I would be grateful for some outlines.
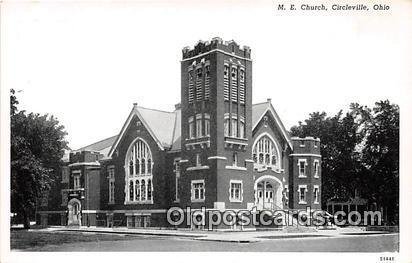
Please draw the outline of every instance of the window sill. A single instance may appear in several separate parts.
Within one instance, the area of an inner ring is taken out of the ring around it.
[[[200,146],[202,148],[209,148],[210,146],[210,137],[201,137],[203,138],[199,138],[191,139],[187,140],[187,142],[185,146],[188,151],[190,148],[194,149],[197,147],[195,146]]]
[[[188,167],[187,170],[188,171],[200,170],[204,170],[209,169],[209,166],[197,166],[193,167]]]
[[[230,199],[228,200],[232,203],[242,203],[242,200],[234,199]]]
[[[243,149],[248,146],[247,139],[243,138],[231,137],[226,136],[224,139],[225,145],[225,147],[233,148],[235,146],[241,149]]]
[[[314,204],[319,204],[319,202],[314,202]]]
[[[305,175],[299,175],[298,178],[307,178],[307,176]]]
[[[128,205],[143,204],[154,204],[153,200],[149,201],[127,201],[123,204]]]
[[[201,203],[205,202],[205,199],[191,199],[191,202],[194,203]]]
[[[235,170],[247,171],[247,168],[243,167],[233,166],[225,166],[226,169]]]
[[[207,136],[195,137],[184,139],[187,141],[194,141],[199,140],[210,139],[210,135],[205,135]]]
[[[314,178],[321,178],[318,176],[314,176]]]
[[[298,205],[299,204],[307,204],[307,202],[305,201],[299,201]]]

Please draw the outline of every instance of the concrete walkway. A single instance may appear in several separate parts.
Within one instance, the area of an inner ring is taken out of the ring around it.
[[[332,237],[341,236],[339,237],[358,235],[369,235],[384,234],[388,232],[376,231],[365,231],[360,228],[339,228],[328,230],[322,230],[309,227],[291,228],[280,230],[267,230],[231,231],[204,231],[184,229],[172,230],[174,229],[136,228],[117,227],[115,228],[93,227],[79,227],[75,228],[71,227],[51,227],[38,231],[55,231],[86,232],[112,234],[118,234],[154,236],[163,236],[183,238],[189,238],[194,240],[205,241],[234,242],[241,243],[251,243],[273,239],[284,239],[307,238]]]

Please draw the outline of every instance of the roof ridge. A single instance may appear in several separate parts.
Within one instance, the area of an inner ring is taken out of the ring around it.
[[[93,143],[87,145],[79,148],[73,151],[78,151],[80,150],[88,147],[99,143],[112,138],[115,137],[116,137],[119,135],[117,134],[106,138]]]
[[[150,108],[139,106],[135,106],[138,108],[149,110],[161,112],[166,113],[173,114],[176,112],[174,111],[170,111],[172,112],[168,111],[162,110]]]

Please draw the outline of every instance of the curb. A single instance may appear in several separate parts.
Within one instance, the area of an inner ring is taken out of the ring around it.
[[[139,235],[158,236],[171,236],[182,237],[197,238],[208,237],[205,235],[185,234],[173,233],[153,233],[133,232],[113,231],[88,230],[78,229],[60,229],[54,231],[63,231],[82,232],[102,233],[109,234],[116,234],[135,235]]]

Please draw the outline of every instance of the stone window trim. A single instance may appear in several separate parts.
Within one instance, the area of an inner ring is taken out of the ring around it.
[[[307,194],[305,194],[309,191],[308,190],[306,183],[305,185],[298,185],[298,191],[297,189],[298,194],[298,198],[299,202],[297,203],[302,204],[307,204]],[[305,189],[303,193],[304,193],[304,197],[302,199],[301,192],[302,194],[301,189]]]
[[[308,163],[306,158],[300,158],[300,160],[299,158],[297,162],[298,170],[298,177],[301,178],[307,178],[307,171],[306,166],[308,166]],[[301,167],[302,169],[301,163],[304,163],[303,169],[303,173],[301,170]]]
[[[243,200],[243,181],[241,180],[230,180],[229,185],[229,201],[233,203],[241,203]],[[236,198],[236,189],[231,187],[235,185],[240,185],[239,194],[239,198]]]
[[[201,180],[192,180],[191,183],[191,202],[195,203],[196,202],[204,202],[205,200],[205,180],[203,179],[199,179]],[[198,198],[196,198],[196,191],[199,191],[197,192]],[[194,188],[197,186],[199,186],[198,188]]]
[[[232,166],[225,166],[225,169],[233,170],[246,171],[247,171],[247,168],[246,167]]]
[[[319,185],[314,185],[313,188],[313,203],[315,204],[319,204],[319,200],[320,190]]]

